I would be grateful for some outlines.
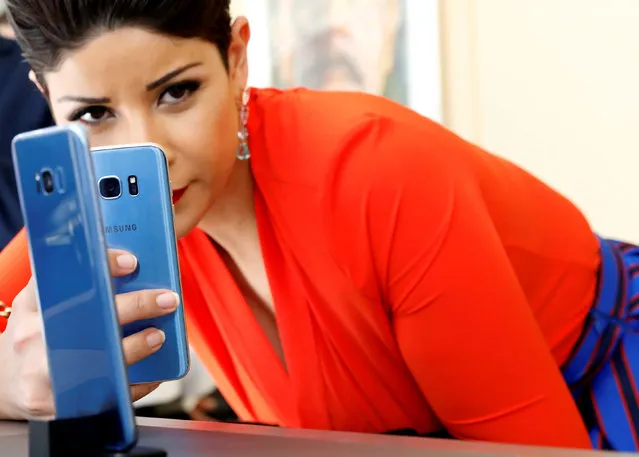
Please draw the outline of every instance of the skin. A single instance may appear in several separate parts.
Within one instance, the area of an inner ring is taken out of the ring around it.
[[[238,201],[237,187],[247,188],[248,167],[235,159],[241,93],[246,84],[246,43],[248,39],[248,26],[245,21],[234,26],[234,40],[229,51],[229,73],[224,67],[220,54],[215,46],[203,40],[166,37],[135,28],[125,28],[103,34],[66,57],[56,70],[45,74],[47,93],[56,123],[63,124],[78,120],[89,128],[91,147],[152,141],[162,146],[169,163],[173,191],[187,190],[175,206],[175,223],[178,236],[182,237],[201,223],[225,240],[226,225],[243,223],[250,201]],[[173,78],[150,91],[146,87],[177,72]],[[208,222],[219,217],[228,223],[222,224]],[[249,195],[244,189],[242,197]]]
[[[34,292],[34,284],[32,279],[15,299],[12,308],[12,313],[5,331],[0,337],[0,376],[1,395],[0,400],[0,419],[22,419],[35,417],[46,418],[53,416],[54,411],[40,319]],[[178,304],[175,295],[169,291],[146,291],[139,293],[120,295],[115,300],[121,324],[167,314],[174,311]],[[151,328],[123,339],[123,348],[127,364],[131,364],[157,351],[163,343],[164,334]],[[124,276],[134,271],[137,264],[136,259],[128,253],[112,250],[108,252],[110,267],[114,276]],[[134,399],[141,398],[154,390],[158,384],[132,386],[131,393]],[[158,299],[161,295],[165,308],[160,308]]]
[[[175,205],[175,226],[178,237],[183,237],[197,226],[214,239],[219,251],[267,332],[273,335],[272,343],[279,348],[279,335],[275,329],[272,300],[260,248],[253,204],[253,183],[249,164],[236,158],[242,92],[247,83],[246,49],[250,38],[248,21],[243,16],[234,22],[226,69],[217,47],[204,40],[169,37],[137,28],[123,28],[98,35],[73,52],[65,54],[57,68],[44,73],[45,88],[40,88],[49,100],[56,123],[83,122],[88,128],[91,147],[146,142],[158,143],[166,153],[174,192],[182,195]],[[48,417],[54,414],[44,348],[32,282],[14,300],[12,314],[6,331],[0,337],[0,364],[8,369],[0,370],[0,418]],[[118,313],[122,323],[164,315],[177,308],[176,296],[169,291],[149,290],[117,296]],[[123,340],[125,357],[129,365],[157,351],[163,341],[163,335],[157,329],[148,329]],[[132,272],[136,262],[130,253],[109,252],[113,276],[123,276]],[[132,387],[133,400],[139,399],[158,386],[150,385]]]
[[[13,30],[10,25],[2,20],[0,20],[0,36],[11,39],[14,39],[15,37]]]

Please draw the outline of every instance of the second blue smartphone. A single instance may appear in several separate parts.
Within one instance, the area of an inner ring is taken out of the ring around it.
[[[56,418],[63,419],[97,416],[102,418],[104,443],[110,450],[121,451],[129,449],[136,443],[137,434],[121,340],[122,336],[115,305],[91,156],[84,130],[78,124],[39,130],[16,136],[12,145],[19,195],[28,237],[30,257],[42,321],[56,414]]]
[[[138,267],[134,273],[128,276],[114,279],[116,293],[124,293],[146,289],[168,289],[182,296],[176,239],[174,229],[173,210],[167,162],[163,151],[155,145],[143,144],[93,149],[93,159],[106,239],[109,247],[130,252],[138,258]],[[189,368],[189,353],[183,308],[181,302],[176,312],[165,316],[124,325],[123,332],[125,336],[153,327],[162,330],[166,337],[164,344],[157,352],[129,367],[129,379],[132,384],[174,380],[185,376]]]

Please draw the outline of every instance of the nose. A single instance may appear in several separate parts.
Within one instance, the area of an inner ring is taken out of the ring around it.
[[[174,163],[176,155],[172,147],[167,126],[155,121],[152,117],[140,117],[136,121],[131,123],[128,132],[128,143],[136,144],[143,143],[151,143],[160,147],[165,154],[169,167]]]

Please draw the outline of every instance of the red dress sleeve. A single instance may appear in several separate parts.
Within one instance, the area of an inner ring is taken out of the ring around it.
[[[0,301],[10,307],[15,297],[27,284],[31,275],[26,232],[23,228],[14,238],[0,253]],[[4,331],[7,319],[0,316],[0,332]]]
[[[494,225],[468,158],[484,153],[438,126],[423,119],[407,117],[399,120],[371,118],[350,133],[329,180],[332,233],[337,239],[335,254],[355,281],[361,281],[367,267],[375,278],[391,319],[399,350],[415,380],[436,414],[451,434],[462,439],[567,447],[591,448],[590,440],[576,405],[529,306]]]

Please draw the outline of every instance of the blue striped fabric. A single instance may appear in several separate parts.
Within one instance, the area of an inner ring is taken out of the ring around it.
[[[600,449],[635,452],[639,450],[639,342],[639,247],[625,243],[600,238],[602,261],[597,289],[597,299],[587,318],[583,332],[563,370],[564,376],[584,417],[594,447]]]

